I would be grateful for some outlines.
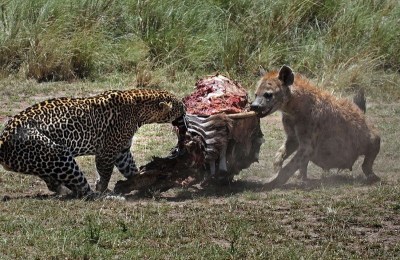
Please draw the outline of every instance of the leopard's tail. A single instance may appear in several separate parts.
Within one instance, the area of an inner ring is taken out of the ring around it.
[[[366,113],[366,100],[363,87],[362,89],[361,87],[353,98],[353,102],[365,113]]]

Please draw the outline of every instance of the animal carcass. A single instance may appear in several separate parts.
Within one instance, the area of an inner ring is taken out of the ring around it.
[[[183,181],[190,177],[190,184],[203,183],[214,181],[219,184],[230,182],[241,170],[247,168],[254,162],[258,161],[259,150],[263,141],[259,118],[253,112],[249,112],[249,104],[246,90],[238,83],[231,80],[219,74],[203,78],[197,81],[195,91],[183,99],[186,106],[186,114],[185,119],[187,128],[184,136],[179,145],[166,158],[155,158],[150,162],[140,168],[140,173],[127,180],[117,182],[114,190],[118,193],[127,193],[133,190],[159,190],[163,191],[186,182]]]

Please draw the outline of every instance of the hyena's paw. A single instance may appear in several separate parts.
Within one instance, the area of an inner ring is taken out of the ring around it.
[[[278,188],[284,184],[285,182],[286,181],[282,180],[282,176],[277,173],[272,177],[263,185],[263,189],[264,191],[268,191],[273,189]]]
[[[367,175],[366,183],[369,184],[373,184],[377,182],[381,181],[380,177],[376,176],[378,175],[372,174],[368,176]]]

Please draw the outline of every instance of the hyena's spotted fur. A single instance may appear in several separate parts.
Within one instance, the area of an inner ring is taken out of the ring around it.
[[[282,111],[282,122],[287,137],[284,143],[277,153],[274,164],[278,172],[271,180],[267,186],[274,187],[282,185],[298,170],[303,178],[307,179],[307,165],[311,161],[325,170],[334,169],[351,169],[358,156],[365,155],[362,169],[366,176],[368,182],[375,182],[381,179],[373,173],[372,167],[380,148],[380,137],[375,129],[366,121],[363,111],[365,107],[365,100],[362,92],[355,100],[356,104],[346,99],[339,99],[328,93],[316,88],[305,78],[299,75],[295,76],[290,67],[284,66],[279,71],[271,72],[264,75],[258,83],[255,100],[251,105],[251,109],[257,112],[260,117],[264,117],[278,110]],[[286,165],[282,167],[284,161],[294,152],[297,152]]]

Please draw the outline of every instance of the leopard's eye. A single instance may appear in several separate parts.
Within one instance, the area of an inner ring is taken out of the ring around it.
[[[270,99],[274,96],[272,95],[274,94],[266,92],[264,95],[264,96],[266,99]]]

